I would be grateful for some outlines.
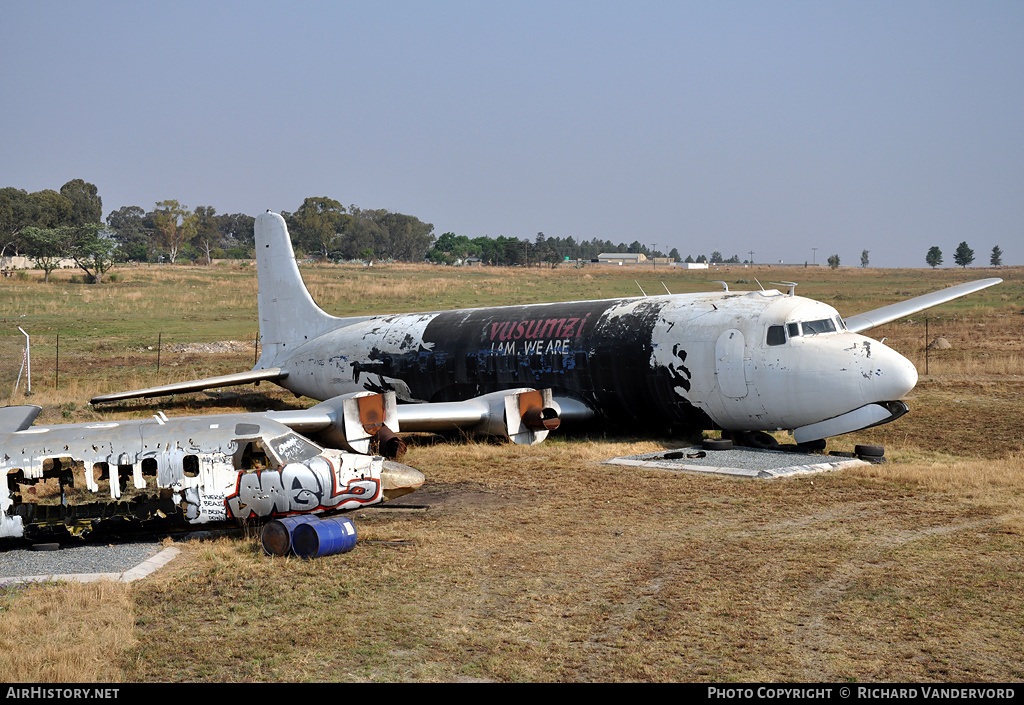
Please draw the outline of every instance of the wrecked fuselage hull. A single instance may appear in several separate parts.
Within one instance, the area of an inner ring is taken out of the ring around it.
[[[576,399],[588,413],[577,420],[569,409],[563,408],[563,421],[591,420],[599,409],[599,418],[619,425],[713,427],[714,421],[677,389],[689,391],[691,374],[683,347],[659,338],[670,322],[664,314],[684,307],[677,299],[588,301],[388,316],[361,321],[323,334],[279,358],[290,374],[278,383],[295,392],[318,399],[354,391],[395,392],[400,402],[429,403],[457,402],[481,395],[521,387],[551,390],[558,402]],[[694,303],[686,313],[701,314],[701,305]],[[664,352],[672,359],[654,362]]]
[[[4,408],[0,422],[15,423],[18,428],[2,435],[0,466],[6,480],[0,486],[0,537],[17,538],[33,532],[65,531],[78,536],[89,532],[108,519],[191,527],[218,522],[268,518],[358,508],[384,500],[383,458],[323,448],[279,422],[257,414],[237,414],[171,419],[162,415],[142,420],[31,427],[40,407],[26,406]]]

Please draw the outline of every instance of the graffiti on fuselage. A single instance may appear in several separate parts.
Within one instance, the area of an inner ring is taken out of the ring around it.
[[[288,463],[281,468],[239,472],[235,491],[224,499],[229,518],[245,518],[255,516],[275,516],[334,509],[349,509],[378,501],[381,493],[380,480],[371,477],[357,478],[348,481],[342,488],[337,485],[334,469],[324,457],[317,457],[303,463]]]
[[[582,337],[591,313],[587,313],[583,318],[578,317],[495,321],[484,327],[490,346],[489,351],[494,354],[516,355],[551,354],[571,353],[573,340]]]

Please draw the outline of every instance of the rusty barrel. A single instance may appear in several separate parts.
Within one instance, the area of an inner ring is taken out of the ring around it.
[[[316,515],[308,515],[292,516],[274,520],[266,524],[261,535],[261,544],[264,551],[269,555],[286,556],[293,550],[292,544],[294,531],[297,526],[308,523],[320,521]]]
[[[299,525],[294,529],[292,537],[292,549],[297,556],[308,559],[347,552],[355,547],[357,540],[356,529],[352,520],[347,517],[332,517],[316,522]]]

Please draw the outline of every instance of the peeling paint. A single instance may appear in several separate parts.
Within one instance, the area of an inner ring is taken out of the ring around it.
[[[114,516],[141,522],[175,517],[186,525],[355,508],[382,501],[382,458],[324,448],[277,421],[253,413],[208,417],[145,420],[112,424],[74,424],[34,428],[6,434],[4,447],[12,448],[12,439],[20,442],[0,460],[5,481],[0,484],[0,537],[20,537],[29,526],[67,529],[72,533],[87,533],[98,523]]]

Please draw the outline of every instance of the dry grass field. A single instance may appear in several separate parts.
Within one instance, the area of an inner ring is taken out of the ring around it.
[[[336,315],[629,295],[713,289],[717,278],[740,290],[774,281],[800,281],[798,291],[852,314],[965,280],[1000,275],[1005,283],[927,313],[929,337],[945,337],[952,347],[925,353],[924,315],[870,331],[917,363],[922,380],[908,398],[911,413],[892,424],[831,440],[829,449],[848,450],[856,443],[884,443],[887,464],[786,480],[753,481],[603,465],[605,458],[675,447],[681,439],[606,435],[558,437],[528,448],[423,435],[412,437],[405,462],[424,471],[429,481],[403,503],[427,508],[372,508],[352,514],[361,540],[353,552],[310,561],[265,557],[251,526],[247,536],[181,544],[182,555],[164,569],[133,585],[63,585],[0,590],[0,676],[3,680],[65,682],[270,681],[1020,681],[1024,675],[1024,563],[1024,268],[962,271],[732,267],[709,273],[623,268],[473,270],[387,265],[373,268],[313,267],[302,270],[315,299]],[[117,282],[97,287],[71,282],[66,272],[45,286],[36,273],[0,280],[0,390],[10,395],[21,362],[22,326],[32,337],[33,403],[43,404],[45,422],[148,415],[161,408],[170,415],[309,405],[268,385],[93,409],[85,402],[96,393],[248,369],[254,352],[200,353],[171,348],[183,343],[254,339],[256,278],[251,267],[121,269]]]

